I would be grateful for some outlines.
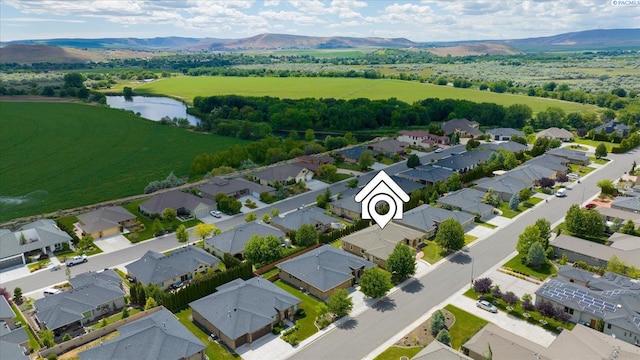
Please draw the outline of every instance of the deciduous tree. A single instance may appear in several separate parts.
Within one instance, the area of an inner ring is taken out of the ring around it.
[[[255,213],[251,212],[246,215],[244,219],[246,223],[251,222],[257,220],[257,215]]]
[[[535,223],[536,227],[540,230],[541,246],[542,244],[543,249],[545,249],[549,246],[549,242],[551,235],[551,225],[549,221],[547,219],[543,218],[539,218]]]
[[[257,267],[261,267],[281,258],[283,254],[283,249],[280,240],[276,237],[272,235],[268,235],[264,237],[254,234],[245,246],[244,256]]]
[[[184,224],[180,224],[176,229],[175,234],[176,237],[179,243],[186,243],[188,244],[189,237],[189,233]]]
[[[338,289],[331,295],[327,303],[328,311],[338,317],[343,317],[349,314],[353,307],[353,303],[352,299],[348,295],[348,291],[345,289]]]
[[[144,310],[148,310],[157,307],[158,305],[156,301],[153,297],[147,297],[145,305]]]
[[[419,157],[415,154],[411,154],[407,160],[407,167],[410,168],[415,168],[415,167],[420,165],[420,161]]]
[[[171,221],[175,220],[177,216],[177,212],[175,209],[171,208],[167,208],[163,210],[162,216],[164,220]]]
[[[443,248],[454,251],[460,250],[464,245],[464,229],[460,223],[454,218],[449,218],[440,223],[434,241]]]
[[[475,292],[481,293],[482,294],[486,294],[490,292],[491,291],[492,281],[490,278],[486,277],[484,278],[480,278],[475,280],[473,284]]]
[[[296,233],[296,244],[302,246],[306,247],[311,246],[317,244],[319,239],[319,235],[314,226],[310,224],[302,224]]]
[[[604,143],[599,143],[601,144],[598,144],[595,150],[595,157],[598,159],[607,157],[607,149]]]
[[[213,234],[214,235],[216,235],[220,233],[220,229],[218,229],[215,225],[206,223],[201,223],[197,225],[196,226],[194,230],[194,235],[198,238],[203,241],[208,237]]]
[[[392,287],[391,276],[388,272],[377,267],[373,267],[364,271],[364,272],[360,280],[360,287],[364,295],[373,298],[379,298],[385,296]]]
[[[400,281],[409,277],[416,273],[416,259],[414,251],[408,246],[402,243],[397,243],[393,251],[389,256],[387,260],[386,267],[391,274],[394,281]]]
[[[521,256],[526,256],[529,252],[530,247],[535,243],[539,244],[542,240],[539,228],[535,224],[526,227],[523,232],[519,235],[517,244],[516,249]]]
[[[365,150],[361,155],[359,159],[359,164],[360,168],[364,171],[368,170],[375,162],[375,160],[372,152],[368,150]]]

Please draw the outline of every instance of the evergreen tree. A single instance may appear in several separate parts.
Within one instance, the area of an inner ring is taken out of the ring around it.
[[[545,263],[547,259],[544,250],[539,242],[534,242],[531,246],[528,252],[527,257],[527,264],[532,267],[536,268]]]
[[[437,335],[441,330],[445,328],[445,317],[441,310],[437,310],[434,314],[431,320],[430,327],[431,332],[433,336],[437,336]]]
[[[451,338],[449,333],[448,330],[444,329],[443,329],[437,334],[436,339],[436,340],[446,345],[451,346]]]

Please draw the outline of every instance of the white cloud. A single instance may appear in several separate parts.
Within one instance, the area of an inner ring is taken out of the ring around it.
[[[87,22],[83,20],[65,19],[42,18],[34,18],[25,17],[21,18],[5,18],[1,20],[4,22],[52,22],[73,23],[85,23]]]

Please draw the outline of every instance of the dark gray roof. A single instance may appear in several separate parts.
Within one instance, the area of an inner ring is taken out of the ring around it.
[[[478,148],[473,150],[467,151],[459,155],[462,156],[475,160],[476,163],[486,163],[494,152],[496,152],[494,150],[482,148]]]
[[[391,175],[391,179],[395,181],[398,186],[406,193],[409,194],[415,190],[420,189],[421,189],[425,186],[417,182],[400,177],[396,175]]]
[[[562,139],[569,139],[573,138],[574,135],[569,131],[568,130],[555,127],[552,127],[538,132],[537,137],[544,137]]]
[[[291,212],[282,217],[276,217],[271,219],[271,223],[276,224],[286,229],[293,230],[298,230],[302,224],[307,224],[314,225],[319,224],[328,225],[337,220],[325,214],[321,209],[314,206],[309,206],[302,209]]]
[[[483,203],[482,200],[484,199],[485,193],[474,189],[466,188],[468,189],[462,189],[442,197],[441,196],[436,202],[441,205],[448,205],[454,207],[459,208],[463,211],[470,213],[481,214],[491,213],[493,210],[493,206]]]
[[[428,183],[434,183],[444,181],[452,175],[452,171],[444,168],[427,165],[420,165],[413,169],[411,169],[401,172],[396,176],[404,178],[414,181],[424,181]]]
[[[452,211],[428,205],[423,205],[404,213],[402,220],[396,220],[397,223],[426,232],[429,232],[435,229],[436,225],[449,218],[453,218],[462,224],[473,220],[474,216],[466,212]]]
[[[89,311],[94,310],[100,306],[106,304],[110,306],[112,302],[116,301],[124,297],[125,293],[118,285],[102,282],[97,282],[84,285],[62,293],[45,297],[35,301],[35,307],[37,311],[36,317],[40,323],[45,323],[48,329],[55,329],[84,319],[83,313]]]
[[[186,209],[192,214],[196,208],[202,204],[209,207],[213,205],[214,201],[210,199],[198,197],[190,193],[175,190],[158,194],[139,205],[140,209],[141,209],[148,214],[162,214],[165,209],[170,208],[177,210],[182,208]]]
[[[386,139],[373,143],[366,145],[370,149],[378,149],[383,152],[394,153],[400,153],[406,151],[406,144],[397,140],[393,139]]]
[[[549,178],[554,175],[555,171],[538,165],[532,164],[525,164],[514,169],[508,171],[503,175],[524,181],[528,182],[532,185],[536,182],[543,178]]]
[[[449,134],[453,133],[457,130],[464,131],[474,136],[483,134],[484,133],[477,128],[478,124],[477,122],[473,121],[464,118],[462,119],[453,119],[446,122],[442,124],[441,128],[442,128],[445,134]]]
[[[70,280],[70,282],[73,288],[77,288],[85,285],[99,282],[102,283],[112,284],[121,287],[123,280],[114,270],[110,269],[106,269],[100,272],[91,271],[79,274]]]
[[[322,291],[327,291],[345,282],[353,277],[352,270],[361,268],[366,269],[373,267],[374,264],[365,259],[356,256],[329,245],[325,245],[304,254],[278,264],[277,267]]]
[[[508,136],[510,137],[515,136],[524,137],[524,135],[521,131],[511,128],[498,128],[494,129],[488,130],[485,133],[489,134],[493,136],[499,135],[500,136]]]
[[[217,292],[190,303],[191,308],[227,336],[232,339],[236,339],[246,334],[255,332],[274,322],[277,313],[300,303],[300,300],[267,280],[260,277],[255,277],[245,281],[238,279],[217,288]]]
[[[93,233],[97,231],[106,230],[118,226],[120,222],[121,222],[137,218],[124,208],[120,206],[112,206],[108,207],[105,207],[83,214],[77,216],[79,222],[79,227],[86,233]]]
[[[568,265],[564,265],[559,268],[557,272],[558,276],[563,276],[572,279],[578,280],[585,283],[593,279],[593,273]]]
[[[588,162],[589,159],[585,152],[581,151],[572,150],[565,148],[555,148],[547,151],[546,153],[553,155],[562,157],[571,160],[583,162]]]
[[[432,166],[436,167],[440,167],[453,170],[458,171],[473,167],[481,162],[471,156],[467,155],[467,152],[460,154],[454,154],[448,157],[432,163]]]
[[[640,197],[616,197],[611,204],[612,207],[618,207],[623,209],[626,211],[636,212],[636,213],[640,212]]]
[[[165,256],[163,254],[153,251],[147,251],[143,257],[136,261],[125,266],[128,272],[138,280],[144,284],[159,284],[171,279],[182,276],[195,271],[201,264],[214,265],[220,261],[219,259],[200,248],[190,245],[190,246],[176,250]]]
[[[16,315],[13,310],[4,296],[0,296],[0,319],[13,319]]]
[[[531,187],[531,183],[505,175],[502,175],[494,178],[482,179],[477,182],[476,189],[484,191],[488,191],[488,189],[493,189],[493,191],[508,194],[515,194],[525,188]]]
[[[291,164],[286,164],[271,166],[263,170],[257,172],[253,174],[254,177],[262,180],[268,183],[277,182],[282,182],[286,181],[291,178],[294,178],[300,174],[303,170],[309,168],[303,163],[289,163]]]
[[[147,360],[172,360],[185,359],[204,350],[205,346],[195,335],[182,325],[170,311],[163,309],[118,328],[119,336],[94,347],[79,353],[79,359],[84,360],[136,359]]]
[[[354,198],[355,196],[360,190],[360,188],[348,189],[342,192],[342,199],[334,200],[330,205],[340,208],[360,213],[361,211],[361,204],[356,202]]]
[[[25,225],[21,230],[13,233],[6,229],[0,229],[0,258],[13,256],[61,243],[66,243],[71,241],[71,237],[65,232],[58,229],[54,222],[50,220],[46,221],[39,220],[39,221]],[[22,233],[27,241],[27,244],[20,244],[20,240]]]
[[[624,261],[627,265],[632,266],[640,267],[640,241],[634,249],[628,249],[624,250],[617,248],[614,246],[608,246],[587,240],[565,234],[561,234],[555,238],[551,245],[557,248],[574,252],[607,262],[613,255]]]
[[[374,150],[368,149],[362,146],[355,146],[357,147],[353,147],[346,149],[333,152],[337,155],[339,155],[349,159],[359,160],[360,157],[364,151],[371,151],[374,156],[378,154],[378,151]]]
[[[0,352],[2,359],[21,360],[27,360],[31,358],[23,353],[29,349],[25,349],[19,344],[25,344],[30,340],[24,326],[16,329],[10,330],[3,321],[0,321]]]
[[[459,352],[449,346],[443,344],[436,340],[434,340],[411,359],[413,360],[472,360],[472,358],[465,355],[461,352]]]
[[[500,142],[483,143],[478,147],[493,150],[497,150],[502,149],[510,151],[515,153],[527,150],[527,146],[513,141],[504,141]]]
[[[538,165],[555,171],[559,171],[563,172],[568,170],[570,168],[567,166],[568,160],[561,157],[549,154],[544,154],[534,158],[525,162],[527,164]]]
[[[274,187],[266,186],[241,178],[235,178],[227,179],[219,177],[213,177],[208,184],[199,186],[198,190],[204,194],[206,194],[211,197],[215,197],[219,193],[231,194],[242,191],[248,190],[256,193],[269,192],[274,191]]]
[[[264,237],[268,235],[273,235],[279,238],[284,238],[285,233],[274,227],[266,224],[260,221],[254,221],[242,224],[232,229],[205,240],[208,245],[226,253],[233,254],[243,253],[246,244],[254,234]]]

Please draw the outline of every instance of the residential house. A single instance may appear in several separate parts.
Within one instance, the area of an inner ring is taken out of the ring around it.
[[[378,226],[372,226],[356,232],[342,238],[342,248],[346,251],[358,256],[363,257],[382,268],[386,268],[386,261],[398,243],[402,243],[415,249],[423,243],[424,232],[415,230],[392,222],[388,224],[382,229]]]
[[[559,278],[551,278],[541,285],[535,293],[535,301],[536,305],[543,301],[550,302],[554,307],[562,309],[571,316],[569,321],[595,328],[598,320],[602,319],[604,323],[603,333],[607,335],[634,345],[640,345],[640,284],[624,276],[609,272],[601,276],[595,276],[584,286]]]
[[[219,258],[223,258],[224,253],[228,253],[240,259],[244,259],[244,251],[246,243],[250,241],[253,235],[264,237],[271,235],[276,237],[283,241],[285,237],[285,233],[279,229],[259,221],[251,221],[253,222],[244,223],[226,231],[204,240],[204,249],[211,251]]]
[[[125,293],[122,286],[122,280],[118,281],[111,275],[98,276],[89,273],[88,278],[93,278],[92,282],[85,281],[82,277],[77,281],[73,278],[70,282],[80,286],[74,287],[70,290],[36,300],[34,306],[36,310],[35,318],[40,328],[52,330],[57,333],[83,326],[87,323],[119,310],[126,305],[125,298]],[[114,272],[111,270],[104,270],[108,272]]]
[[[450,144],[450,139],[448,136],[431,134],[429,132],[421,130],[413,131],[403,130],[398,132],[399,136],[398,135],[397,140],[410,145],[415,146],[426,147],[439,146],[446,146]]]
[[[375,265],[362,257],[354,255],[338,249],[330,245],[324,245],[306,253],[283,262],[275,266],[279,269],[279,276],[281,280],[318,298],[326,301],[335,290],[348,288],[356,284],[365,270]]]
[[[112,269],[106,269],[99,272],[91,271],[85,272],[77,275],[69,280],[69,282],[73,288],[78,288],[90,284],[99,283],[104,284],[108,284],[122,288],[123,288],[122,282],[123,282],[122,278]]]
[[[481,191],[486,192],[490,189],[503,201],[508,202],[515,194],[519,194],[520,191],[525,188],[532,188],[532,184],[530,182],[515,178],[506,174],[492,178],[484,178],[477,181],[475,189]]]
[[[83,214],[77,216],[78,220],[77,226],[82,230],[83,235],[90,235],[95,239],[106,237],[113,235],[120,234],[124,229],[135,225],[137,221],[136,216],[132,214],[124,208],[120,206],[112,206],[108,207],[105,207]]]
[[[474,224],[475,216],[465,212],[457,211],[452,211],[428,205],[423,205],[403,213],[403,219],[395,221],[399,224],[425,233],[426,237],[430,238],[436,235],[437,229],[440,223],[450,218],[457,220],[465,229],[470,229]]]
[[[428,345],[419,352],[413,357],[410,359],[415,360],[473,360],[466,355],[436,340],[434,340]]]
[[[13,232],[7,229],[0,229],[0,269],[26,264],[26,257],[34,253],[50,254],[54,251],[62,249],[64,243],[70,245],[72,238],[65,232],[59,229],[53,220],[47,219],[43,219],[24,225],[19,231]]]
[[[352,220],[360,219],[362,215],[361,212],[361,204],[356,202],[354,198],[356,194],[361,190],[357,188],[348,189],[342,193],[342,197],[329,203],[330,211],[334,214],[338,216]]]
[[[623,210],[613,208],[597,206],[594,210],[597,211],[604,217],[605,221],[609,221],[612,222],[616,219],[620,219],[623,223],[627,223],[629,219],[634,223],[636,228],[640,225],[640,217],[635,213]]]
[[[553,148],[555,149],[550,149],[545,153],[567,159],[568,163],[572,164],[585,165],[589,164],[589,158],[584,151],[571,150],[566,148]]]
[[[296,161],[315,173],[318,173],[319,166],[330,164],[334,164],[335,160],[333,157],[326,155],[307,155],[301,156],[296,158]]]
[[[593,273],[582,269],[567,265],[562,265],[557,271],[557,278],[567,281],[571,283],[575,283],[583,287],[587,287],[590,281],[593,280]]]
[[[512,128],[498,128],[496,129],[487,130],[485,133],[491,136],[491,139],[497,141],[508,141],[515,136],[523,138],[526,136],[522,132]]]
[[[565,234],[561,234],[554,239],[550,244],[558,256],[564,253],[570,262],[583,261],[590,265],[606,268],[610,258],[614,255],[624,262],[629,266],[640,267],[640,237],[631,236],[631,239],[625,239],[619,238],[609,246]]]
[[[495,151],[493,150],[483,148],[480,148],[468,151],[467,151],[461,154],[463,155],[474,160],[479,164],[487,164],[489,160]]]
[[[595,128],[594,130],[596,134],[601,134],[603,131],[606,135],[610,135],[614,132],[617,137],[625,137],[629,135],[631,127],[618,121],[613,120],[609,120],[608,122]]]
[[[216,292],[189,304],[192,310],[192,318],[195,323],[220,340],[231,349],[235,349],[243,344],[250,343],[271,332],[280,321],[292,320],[301,301],[262,277],[255,277],[248,280],[237,279],[221,286],[217,287]]]
[[[343,161],[350,164],[358,164],[361,156],[365,151],[369,151],[375,156],[380,153],[375,150],[369,149],[363,146],[355,146],[342,150],[334,151],[335,156],[342,158]]]
[[[494,213],[494,207],[483,202],[485,193],[477,190],[476,189],[466,188],[454,192],[440,198],[436,201],[438,205],[446,209],[448,208],[452,210],[460,210],[478,217],[480,220],[485,220],[491,217]]]
[[[309,206],[289,213],[285,215],[272,218],[270,224],[275,227],[285,232],[289,232],[293,230],[297,231],[303,224],[313,225],[318,232],[322,233],[330,229],[332,223],[335,222],[335,219],[325,214],[323,210],[314,206]]]
[[[141,359],[168,360],[207,360],[205,353],[206,346],[168,310],[162,307],[160,310],[117,328],[119,336],[101,343],[97,346],[84,350],[78,354],[79,360]]]
[[[259,198],[260,194],[264,192],[270,194],[274,194],[275,190],[273,187],[261,185],[257,183],[241,178],[232,178],[228,179],[220,177],[214,177],[207,184],[199,186],[198,189],[203,197],[214,200],[216,195],[220,193],[223,193],[231,197],[238,198],[242,196],[248,195]]]
[[[410,194],[414,191],[420,189],[424,188],[423,184],[404,178],[400,177],[396,175],[391,175],[390,177],[405,193]]]
[[[558,139],[564,142],[567,142],[572,140],[574,136],[570,131],[563,129],[555,127],[551,127],[551,128],[543,130],[537,133],[537,138],[545,137],[549,139]]]
[[[483,132],[479,130],[479,123],[474,121],[463,118],[464,119],[453,119],[442,124],[441,128],[443,129],[445,135],[449,135],[454,133],[461,137],[468,137],[472,138],[483,134]]]
[[[638,214],[640,213],[640,197],[616,197],[611,203],[611,208],[630,212]]]
[[[462,346],[462,351],[474,360],[483,360],[487,358],[488,347],[491,347],[491,359],[496,360],[529,359],[538,360],[562,360],[566,359],[597,360],[609,359],[626,360],[637,359],[640,355],[640,349],[610,336],[578,324],[571,330],[563,330],[548,347],[542,346],[530,340],[514,334],[510,331],[501,328],[496,325],[489,323],[478,332]]]
[[[214,256],[197,247],[190,245],[176,250],[166,255],[150,250],[145,253],[143,257],[125,266],[127,270],[128,276],[145,285],[153,284],[162,290],[166,290],[173,284],[180,282],[191,280],[197,273],[204,274],[210,269],[218,270],[220,260]]]
[[[449,169],[427,165],[420,165],[412,169],[407,170],[397,174],[397,177],[406,179],[424,185],[432,185],[436,183],[445,181],[452,175],[452,171]]]
[[[256,181],[262,185],[273,185],[278,184],[285,185],[295,183],[302,181],[305,182],[311,180],[315,173],[301,163],[290,163],[271,166],[265,169],[252,174],[254,181]]]
[[[13,319],[17,316],[4,296],[0,296],[0,353],[2,357],[8,359],[25,360],[29,360],[29,337],[26,330],[26,327],[17,327]]]
[[[513,141],[504,141],[502,142],[497,142],[481,143],[479,148],[482,148],[496,151],[502,149],[515,153],[521,152],[527,150],[528,148],[527,146]]]
[[[450,156],[439,160],[431,164],[431,166],[441,168],[452,171],[455,171],[461,174],[471,170],[478,166],[482,162],[468,154],[471,152],[465,152],[460,154],[453,154]]]
[[[139,211],[146,215],[151,215],[156,214],[161,216],[166,208],[170,208],[176,210],[178,216],[192,217],[199,218],[206,216],[213,209],[214,201],[208,198],[201,198],[190,193],[174,190],[154,195],[153,197],[139,205]]]
[[[553,155],[547,154],[543,154],[543,155],[536,157],[525,162],[524,165],[537,165],[545,168],[550,169],[556,172],[556,176],[561,173],[566,174],[569,170],[568,162],[567,159]]]
[[[531,187],[538,186],[539,182],[542,178],[555,178],[556,174],[553,170],[538,165],[532,164],[525,164],[518,167],[508,171],[503,175],[527,182]]]
[[[387,157],[393,158],[396,155],[401,156],[405,154],[406,148],[406,143],[393,139],[385,139],[374,143],[368,144],[367,147],[368,149],[373,150]]]

